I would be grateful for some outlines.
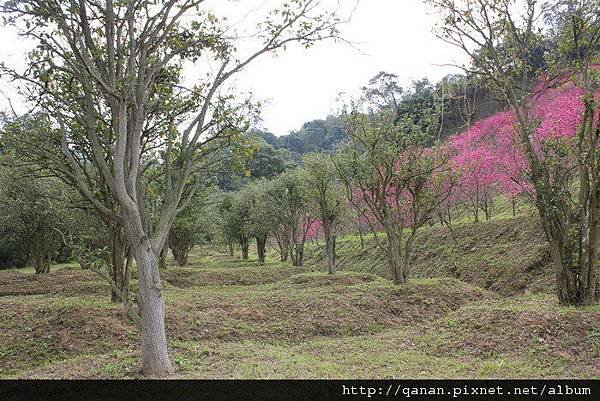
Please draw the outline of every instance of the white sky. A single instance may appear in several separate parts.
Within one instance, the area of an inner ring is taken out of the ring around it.
[[[438,39],[431,31],[439,17],[419,0],[360,0],[351,22],[342,27],[343,38],[355,43],[359,50],[343,43],[323,42],[308,50],[292,47],[278,57],[266,56],[250,65],[246,71],[237,78],[239,88],[252,92],[257,99],[266,101],[262,114],[264,128],[276,134],[281,135],[300,128],[303,122],[324,117],[336,110],[336,98],[340,92],[354,93],[379,71],[385,71],[397,74],[402,84],[408,86],[412,80],[427,77],[434,82],[457,69],[440,64],[461,62],[463,58],[458,50]],[[13,65],[23,52],[22,45],[13,31],[5,27],[0,27],[0,59]],[[243,0],[233,4],[236,10],[246,10],[245,6],[262,5],[264,0]],[[0,89],[12,98],[13,91],[2,81]],[[0,109],[6,109],[9,103],[4,96],[0,96]],[[340,0],[343,6],[354,4],[354,0]]]
[[[455,69],[441,64],[456,63],[464,60],[459,50],[443,42],[431,32],[439,16],[435,14],[419,0],[361,0],[350,23],[342,28],[343,37],[359,45],[360,51],[344,44],[322,43],[309,50],[290,49],[277,59],[270,57],[263,59],[251,66],[240,81],[252,88],[257,97],[269,100],[262,113],[265,128],[279,135],[300,128],[303,122],[324,117],[336,109],[336,98],[339,92],[355,92],[380,70],[397,74],[402,84],[408,86],[412,80],[428,77],[433,83],[449,73],[459,72]],[[341,0],[348,3],[353,0]]]

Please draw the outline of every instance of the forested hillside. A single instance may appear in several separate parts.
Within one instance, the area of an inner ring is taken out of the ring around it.
[[[437,109],[443,109],[440,118],[440,137],[444,139],[463,130],[474,122],[491,115],[506,108],[506,104],[497,95],[495,96],[475,79],[459,75],[453,75],[447,77],[441,82],[434,85],[425,78],[413,82],[403,95],[399,102],[398,108],[402,113],[413,114],[415,121],[423,120],[426,114],[432,112],[438,114]],[[304,123],[300,129],[287,134],[275,133],[259,130],[251,131],[249,135],[256,135],[269,145],[275,149],[288,149],[289,155],[283,156],[298,161],[302,154],[313,152],[332,152],[341,145],[347,135],[344,115],[338,116],[330,116],[323,120],[315,120]],[[371,82],[371,86],[377,85],[377,81],[383,77],[392,80],[398,78],[392,74],[382,72],[376,75]],[[379,89],[371,87],[372,94]],[[400,86],[399,94],[405,92]]]

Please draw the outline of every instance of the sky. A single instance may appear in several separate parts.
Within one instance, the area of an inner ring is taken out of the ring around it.
[[[398,75],[400,83],[406,87],[414,80],[426,77],[435,82],[448,74],[458,70],[447,65],[464,61],[458,49],[446,44],[434,35],[433,28],[439,17],[419,0],[360,0],[349,23],[342,26],[341,31],[343,37],[354,45],[329,41],[320,43],[308,50],[291,47],[276,57],[269,55],[257,60],[236,78],[236,85],[242,90],[252,92],[254,97],[264,103],[261,116],[263,128],[278,135],[286,134],[301,127],[304,122],[325,117],[336,111],[339,92],[354,94],[373,76],[381,70]],[[19,63],[23,44],[9,27],[0,27],[0,53],[3,59]],[[269,2],[277,4],[278,0],[242,0],[228,5],[225,14],[235,19],[243,9],[245,21],[247,10],[263,7]],[[0,81],[0,88],[4,95],[0,97],[0,110],[9,108],[7,97],[11,98],[13,105],[18,102],[9,84]],[[346,13],[353,8],[355,0],[340,0]]]
[[[255,95],[268,101],[262,111],[263,127],[274,133],[283,134],[300,128],[303,122],[324,117],[336,110],[336,99],[340,92],[354,93],[367,83],[379,70],[397,74],[403,86],[408,86],[414,80],[427,77],[434,83],[449,73],[457,73],[458,69],[441,64],[463,63],[464,59],[459,50],[437,38],[432,31],[439,17],[419,0],[361,0],[350,22],[341,28],[343,37],[354,43],[357,49],[345,44],[329,42],[322,43],[308,50],[291,49],[276,59],[270,57],[253,64],[240,79],[240,83],[252,88]],[[341,0],[349,4],[353,0]]]

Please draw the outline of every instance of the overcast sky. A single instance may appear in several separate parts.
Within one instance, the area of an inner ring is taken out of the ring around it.
[[[251,67],[243,77],[244,84],[251,86],[258,97],[270,100],[263,110],[264,127],[279,135],[300,128],[303,122],[324,117],[335,109],[335,99],[340,91],[349,92],[356,91],[380,70],[397,74],[404,85],[409,85],[411,81],[425,77],[435,82],[447,74],[458,71],[442,64],[463,61],[460,52],[435,36],[432,31],[438,17],[419,0],[361,0],[350,23],[343,27],[343,36],[360,47],[360,51],[346,45],[327,42],[306,51],[297,49],[291,50],[276,59],[270,58],[264,59]],[[352,0],[342,0],[348,3]]]
[[[409,85],[411,81],[425,77],[435,82],[447,74],[457,70],[441,64],[463,61],[458,50],[436,38],[432,31],[438,17],[425,6],[421,0],[360,0],[351,21],[342,28],[344,38],[355,43],[359,50],[345,44],[329,42],[321,43],[308,50],[290,48],[278,57],[268,56],[255,62],[237,80],[237,84],[244,90],[252,91],[255,97],[266,102],[262,115],[264,128],[280,135],[300,128],[303,122],[324,117],[335,110],[337,97],[340,92],[354,93],[379,71],[385,71],[397,74],[403,85]],[[0,26],[0,50],[3,60],[15,60],[23,53],[20,42],[12,30]],[[235,3],[238,10],[253,2],[259,5],[261,0],[243,0]],[[12,91],[2,82],[0,90],[12,97]],[[0,99],[0,108],[5,109],[9,103],[3,95]],[[353,4],[354,0],[341,0],[344,6]]]

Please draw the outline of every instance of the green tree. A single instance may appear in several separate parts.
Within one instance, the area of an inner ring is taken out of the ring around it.
[[[361,103],[368,106],[371,112],[377,112],[390,109],[395,116],[395,124],[404,121],[410,121],[421,131],[433,140],[437,138],[441,132],[442,114],[444,103],[444,93],[438,89],[425,78],[413,82],[410,88],[406,90],[399,85],[397,75],[385,72],[380,72],[370,79],[369,84],[363,88]]]
[[[246,185],[234,195],[227,220],[228,230],[234,235],[242,249],[242,255],[243,259],[248,259],[249,242],[253,237],[256,241],[258,259],[260,263],[264,263],[266,256],[266,247],[268,238],[274,231],[277,220],[272,208],[269,197],[272,185],[268,180],[261,180],[250,183]]]
[[[250,242],[253,236],[252,228],[252,216],[251,216],[253,204],[252,193],[244,188],[235,193],[229,198],[231,203],[227,207],[224,222],[225,231],[227,237],[233,240],[240,246],[242,254],[242,258],[246,260],[249,258],[249,252]]]
[[[248,161],[246,165],[251,178],[272,178],[280,174],[287,169],[294,167],[296,163],[292,159],[289,150],[285,149],[277,149],[270,145],[262,141],[259,148]]]
[[[294,154],[301,155],[312,152],[331,152],[345,138],[344,121],[344,116],[329,116],[324,120],[313,120],[304,123],[300,130],[292,132],[288,135],[279,137],[279,141],[284,143],[284,146],[291,150]]]
[[[317,0],[291,0],[267,14],[254,32],[259,40],[256,48],[239,47],[224,22],[208,10],[202,0],[167,0],[151,5],[146,0],[129,2],[82,0],[75,4],[70,0],[6,0],[1,7],[6,23],[17,28],[23,36],[37,43],[23,72],[3,65],[2,72],[26,84],[23,96],[44,111],[58,130],[55,145],[62,156],[60,172],[62,177],[73,186],[104,216],[114,222],[123,222],[125,237],[138,266],[139,291],[138,296],[142,321],[140,334],[143,371],[148,376],[165,376],[171,369],[165,332],[164,305],[158,262],[172,223],[198,190],[196,177],[211,157],[223,147],[236,142],[240,132],[248,128],[248,114],[255,115],[256,106],[252,101],[236,98],[226,90],[231,78],[259,57],[295,43],[308,47],[316,41],[337,37],[337,27],[340,22],[334,12],[319,12]],[[159,160],[163,167],[164,194],[156,220],[149,220],[145,208],[144,182],[148,180],[147,167]],[[180,71],[187,62],[202,70],[201,61],[215,73],[204,76],[192,86],[187,86]],[[89,177],[97,177],[117,204],[117,209],[107,208],[89,182]],[[153,130],[157,122],[166,120],[167,129]],[[165,92],[170,101],[162,102]]]
[[[327,270],[329,274],[333,274],[336,269],[336,257],[335,252],[336,234],[344,218],[346,210],[346,204],[343,197],[343,189],[337,176],[334,164],[330,156],[320,153],[312,153],[304,156],[303,161],[303,171],[302,178],[305,183],[307,190],[307,198],[314,212],[314,216],[318,217],[322,224],[325,242],[327,265]]]
[[[291,258],[293,266],[303,266],[304,246],[310,229],[315,222],[317,218],[311,215],[312,210],[308,198],[309,193],[307,184],[304,179],[304,174],[301,168],[286,171],[273,180],[271,187],[267,194],[266,203],[276,219],[273,235],[278,243],[281,261],[286,261]]]
[[[236,240],[236,233],[234,225],[230,221],[231,210],[233,205],[233,193],[222,193],[218,201],[217,211],[218,221],[221,233],[225,243],[226,243],[228,250],[230,256],[234,256],[234,252]]]
[[[203,193],[198,195],[185,210],[178,215],[169,233],[168,245],[172,252],[175,260],[182,267],[188,264],[189,252],[197,245],[208,243],[212,237],[214,228],[213,226],[214,222],[210,217],[214,200],[214,196],[209,196]],[[213,189],[207,189],[208,192]]]
[[[0,238],[2,242],[19,242],[17,260],[28,254],[31,258],[37,274],[50,273],[51,260],[55,259],[63,244],[62,236],[69,228],[69,212],[66,206],[69,202],[69,190],[56,179],[48,178],[40,179],[33,176],[32,172],[25,169],[4,167],[0,169]],[[2,163],[11,163],[5,155]]]
[[[273,233],[277,224],[277,217],[273,210],[273,205],[271,204],[269,195],[271,191],[272,185],[271,181],[262,180],[251,184],[243,190],[251,205],[250,222],[252,235],[256,240],[258,259],[260,263],[265,263],[267,240]]]
[[[60,149],[60,131],[52,128],[52,124],[48,116],[43,113],[37,113],[31,116],[6,118],[2,134],[4,138],[6,149],[12,152],[17,156],[12,162],[20,166],[36,165],[41,167],[31,173],[41,177],[50,175],[59,178],[62,182],[72,183],[72,178],[65,165],[64,155]],[[90,205],[85,196],[79,190],[81,200],[88,202],[87,206],[82,204],[77,198],[72,200],[79,209],[85,209],[92,213],[96,212],[103,225],[109,227],[108,236],[95,236],[96,239],[105,238],[106,242],[98,245],[103,248],[107,247],[110,252],[110,256],[107,260],[110,273],[102,277],[108,280],[111,288],[116,288],[123,293],[127,293],[125,286],[127,282],[126,262],[130,249],[125,237],[123,222],[113,218],[105,213],[98,213],[97,208]],[[118,216],[120,207],[117,200],[103,181],[102,177],[89,164],[81,163],[81,172],[87,183],[87,189],[96,195],[95,199],[106,210]],[[92,157],[90,148],[83,147],[77,153],[82,161]],[[111,301],[116,302],[121,300],[114,289],[111,293]]]

